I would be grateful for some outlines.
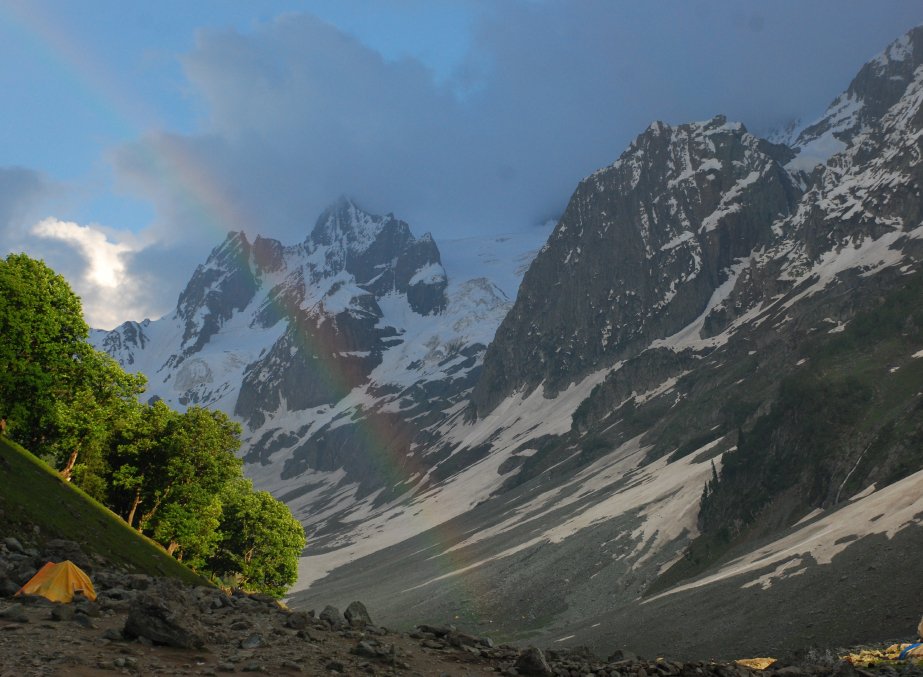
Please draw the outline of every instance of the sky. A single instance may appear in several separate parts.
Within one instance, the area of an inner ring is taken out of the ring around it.
[[[438,241],[519,231],[557,218],[580,179],[611,162],[655,119],[675,124],[724,114],[762,135],[797,119],[810,123],[844,89],[862,64],[923,19],[920,0],[694,0],[670,2],[611,0],[262,0],[258,2],[160,0],[156,3],[127,3],[122,0],[0,0],[0,254],[22,250],[61,271],[81,297],[90,326],[101,328],[169,313],[196,265],[234,229],[295,244],[304,240],[322,210],[342,194],[374,213],[395,213],[418,235],[431,231]]]

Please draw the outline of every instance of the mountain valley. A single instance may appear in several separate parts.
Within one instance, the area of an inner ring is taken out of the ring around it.
[[[869,61],[820,119],[779,144],[759,138],[723,116],[687,124],[651,123],[615,162],[581,181],[558,223],[506,237],[439,242],[392,215],[377,216],[344,197],[325,211],[302,243],[292,245],[232,232],[196,270],[170,316],[93,332],[92,341],[130,370],[148,375],[148,395],[178,408],[195,405],[219,408],[242,423],[247,476],[288,504],[307,530],[308,543],[289,605],[306,609],[363,599],[387,626],[451,622],[504,640],[590,646],[601,654],[620,648],[692,658],[891,638],[906,632],[919,619],[918,564],[923,522],[923,28],[916,28]]]

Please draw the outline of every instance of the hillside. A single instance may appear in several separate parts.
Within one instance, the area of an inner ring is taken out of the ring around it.
[[[52,539],[63,539],[76,542],[89,554],[93,554],[101,562],[152,576],[169,576],[193,585],[210,585],[207,581],[167,554],[161,547],[139,534],[113,513],[72,485],[61,480],[56,472],[23,448],[0,436],[0,532],[5,537],[15,537],[25,546],[39,546]]]

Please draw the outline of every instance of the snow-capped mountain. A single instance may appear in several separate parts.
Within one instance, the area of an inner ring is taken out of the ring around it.
[[[759,648],[760,608],[783,608],[786,622],[802,628],[850,601],[830,590],[832,580],[867,586],[912,587],[919,572],[903,564],[900,550],[923,542],[923,404],[923,198],[923,28],[917,28],[870,61],[818,121],[799,132],[791,145],[766,141],[722,117],[684,125],[651,124],[613,164],[582,180],[549,238],[454,242],[441,250],[391,217],[371,217],[346,200],[324,214],[305,243],[291,248],[233,234],[194,275],[173,316],[156,322],[124,325],[97,343],[151,379],[151,393],[177,404],[207,403],[234,413],[246,424],[247,473],[287,501],[308,529],[309,542],[292,605],[346,603],[360,597],[387,624],[453,620],[487,633],[646,651],[669,645],[677,656]],[[909,615],[919,615],[906,595],[885,595],[852,618],[813,631],[816,642],[849,642],[850,633],[898,636]]]
[[[923,540],[923,459],[919,454],[923,423],[919,386],[923,379],[923,210],[923,96],[923,29],[915,29],[866,66],[851,86],[857,122],[844,124],[842,95],[794,146],[768,143],[722,117],[685,125],[652,124],[616,162],[581,181],[555,230],[526,273],[515,302],[488,349],[464,418],[442,422],[435,437],[457,461],[455,473],[406,501],[360,512],[333,549],[305,557],[302,584],[317,580],[294,603],[344,602],[361,595],[395,623],[456,618],[480,630],[610,649],[657,650],[668,644],[676,654],[754,650],[780,631],[730,601],[746,595],[753,609],[780,606],[793,628],[811,627],[817,642],[847,642],[851,636],[897,636],[919,611],[896,594],[829,628],[818,628],[812,614],[833,615],[849,598],[831,591],[834,582],[899,588],[915,578],[897,553]],[[823,157],[812,130],[829,130],[839,144]]]
[[[342,510],[353,510],[360,500],[380,503],[411,488],[425,485],[445,455],[427,453],[428,428],[457,412],[472,385],[487,344],[511,304],[525,268],[547,236],[551,225],[515,235],[451,241],[445,261],[431,235],[415,238],[406,223],[392,216],[370,215],[344,197],[322,214],[305,242],[291,247],[259,236],[251,243],[244,233],[231,233],[193,273],[172,314],[155,321],[127,322],[110,332],[93,332],[92,340],[128,369],[149,376],[148,395],[178,408],[195,405],[219,408],[243,422],[245,458],[257,483],[285,497],[309,528],[323,529]]]

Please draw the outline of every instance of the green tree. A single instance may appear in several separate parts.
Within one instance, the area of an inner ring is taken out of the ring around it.
[[[153,447],[160,458],[150,466],[144,480],[148,485],[142,492],[151,498],[140,519],[139,529],[164,545],[169,553],[187,561],[200,562],[215,548],[217,523],[215,501],[227,483],[240,475],[242,462],[234,455],[239,446],[240,426],[221,412],[192,407],[186,412],[169,421],[163,439]]]
[[[117,423],[139,405],[136,397],[145,390],[146,380],[143,375],[127,374],[114,359],[103,353],[93,350],[83,356],[79,362],[77,385],[70,397],[56,400],[52,406],[53,437],[44,450],[65,479],[73,479],[83,489],[102,501],[105,497],[105,473],[111,437]]]
[[[55,406],[58,401],[71,399],[79,384],[80,364],[93,350],[87,342],[88,328],[83,318],[80,300],[72,291],[66,281],[41,261],[32,259],[24,254],[10,254],[0,264],[0,403],[0,431],[7,431],[11,437],[28,448],[36,450],[52,435],[57,414]]]
[[[228,484],[222,498],[224,505],[219,528],[220,538],[216,551],[207,564],[209,570],[220,577],[231,578],[244,590],[264,592],[280,598],[297,577],[297,562],[306,542],[304,530],[286,505],[265,491],[254,491],[251,482],[241,477]]]
[[[159,489],[160,467],[167,462],[169,453],[168,436],[176,426],[180,414],[159,400],[150,405],[138,403],[129,407],[115,423],[108,461],[109,470],[108,505],[132,527],[136,527],[136,518],[156,503]]]

